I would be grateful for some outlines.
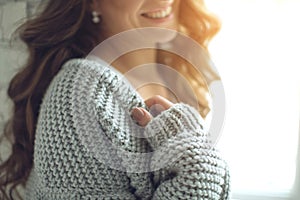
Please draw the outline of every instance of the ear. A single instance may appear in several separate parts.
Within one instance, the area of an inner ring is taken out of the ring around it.
[[[91,11],[96,11],[100,14],[102,13],[100,11],[99,0],[91,0],[90,3],[90,7]]]

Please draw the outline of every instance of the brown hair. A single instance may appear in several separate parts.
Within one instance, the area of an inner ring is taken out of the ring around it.
[[[16,74],[10,83],[8,90],[8,95],[12,100],[14,104],[13,116],[6,125],[4,132],[5,136],[13,139],[12,153],[9,158],[0,164],[0,198],[13,199],[13,192],[19,184],[24,185],[28,177],[33,164],[33,153],[35,129],[40,105],[43,96],[52,79],[60,69],[63,63],[72,58],[78,58],[86,56],[98,42],[96,31],[90,31],[97,28],[91,21],[91,17],[88,11],[89,7],[89,0],[68,0],[66,1],[50,1],[41,12],[34,18],[29,20],[23,25],[18,30],[21,40],[26,43],[29,53],[29,57],[25,66],[20,72]]]
[[[210,111],[211,98],[208,86],[212,81],[220,79],[219,75],[214,71],[209,60],[208,43],[219,30],[221,25],[217,17],[206,9],[205,5],[203,0],[181,0],[180,4],[179,19],[179,32],[191,38],[197,42],[202,47],[200,53],[204,55],[199,55],[199,59],[206,60],[203,62],[201,62],[201,70],[185,59],[173,53],[168,52],[168,50],[159,50],[158,57],[158,62],[170,66],[182,75],[187,79],[192,89],[198,103],[197,107],[199,112],[204,119]],[[165,60],[169,60],[169,63],[165,63]],[[171,59],[165,59],[167,57],[171,57]],[[189,103],[188,101],[184,103]]]
[[[35,131],[38,116],[41,102],[44,94],[51,81],[66,61],[72,58],[81,58],[86,56],[99,42],[98,34],[100,30],[99,27],[92,23],[92,18],[89,4],[91,0],[76,0],[56,1],[52,0],[46,5],[42,12],[35,17],[29,20],[18,29],[19,35],[21,39],[28,46],[29,57],[23,69],[13,77],[8,89],[8,95],[12,100],[14,104],[14,108],[11,119],[7,123],[4,130],[4,137],[11,138],[12,148],[11,155],[5,161],[0,164],[0,198],[8,199],[12,199],[16,196],[20,198],[16,188],[20,185],[24,186],[32,168],[33,164],[33,158]],[[202,0],[184,0],[181,6],[182,11],[181,20],[182,31],[196,40],[205,48],[210,38],[218,31],[219,25],[218,21],[205,10]],[[197,82],[201,82],[199,77],[190,76],[193,73],[188,73],[187,77]]]

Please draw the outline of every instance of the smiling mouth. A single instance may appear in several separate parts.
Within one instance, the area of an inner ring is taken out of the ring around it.
[[[142,16],[152,19],[158,19],[167,18],[172,12],[172,8],[173,7],[169,6],[164,9],[152,12],[147,13],[143,13]]]

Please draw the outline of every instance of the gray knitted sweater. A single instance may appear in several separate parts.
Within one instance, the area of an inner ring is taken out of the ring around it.
[[[215,149],[211,148],[206,135],[202,128],[202,119],[195,109],[185,104],[179,103],[155,117],[145,128],[137,126],[130,116],[131,109],[140,106],[147,109],[142,99],[126,80],[122,79],[121,75],[110,68],[97,62],[84,59],[72,59],[65,64],[50,85],[44,97],[40,110],[35,139],[34,158],[34,165],[26,186],[26,200],[45,199],[229,199],[229,175],[226,164]]]

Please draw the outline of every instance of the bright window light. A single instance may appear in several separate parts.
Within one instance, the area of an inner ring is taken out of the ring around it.
[[[210,47],[212,58],[218,69],[224,84],[226,97],[226,117],[219,146],[228,162],[231,169],[233,194],[268,194],[289,195],[295,181],[296,165],[299,131],[300,80],[299,75],[300,63],[299,59],[300,45],[300,28],[299,24],[300,14],[300,1],[296,0],[207,0],[206,2],[209,8],[220,17],[223,25],[221,31],[213,40]]]

